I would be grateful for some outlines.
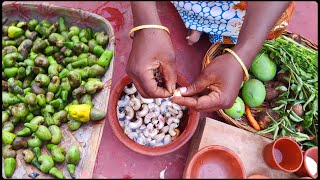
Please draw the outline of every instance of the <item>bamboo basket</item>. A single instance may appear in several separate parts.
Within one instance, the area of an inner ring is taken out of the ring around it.
[[[225,114],[224,111],[221,109],[217,111],[218,115],[223,118],[225,122],[229,124],[248,131],[253,133],[257,133],[257,129],[256,131],[249,123],[246,117],[242,116],[240,120],[236,120]],[[205,68],[211,61],[213,59],[218,56],[223,54],[223,52],[222,52],[224,48],[230,48],[234,46],[233,44],[226,44],[216,43],[211,46],[208,50],[203,60],[203,64],[202,68]],[[292,39],[304,46],[312,49],[317,51],[318,49],[318,45],[303,37],[297,34],[287,31],[283,31],[282,35]],[[250,109],[253,111],[252,113],[254,117],[254,111],[259,111],[266,106],[263,103],[260,107]],[[266,137],[270,139],[273,139],[273,135],[270,133],[266,133],[268,134],[260,134],[261,136]]]
[[[52,22],[57,22],[59,16],[64,16],[67,27],[69,27],[74,24],[80,28],[91,27],[94,32],[99,31],[104,31],[109,37],[109,42],[106,49],[113,50],[113,57],[105,74],[102,78],[102,82],[104,83],[104,88],[92,96],[94,107],[107,114],[107,110],[114,64],[115,52],[115,37],[113,28],[109,21],[99,15],[79,9],[63,7],[40,2],[36,3],[22,2],[13,2],[13,3],[2,4],[2,17],[7,19],[5,25],[15,20],[26,21],[33,19],[40,21],[46,19]],[[60,146],[67,150],[73,145],[77,145],[81,152],[81,158],[79,163],[76,168],[75,174],[76,178],[92,178],[93,172],[100,143],[105,123],[105,119],[98,122],[91,122],[83,123],[79,129],[75,131],[70,131],[66,123],[60,126],[63,135]],[[52,179],[53,176],[41,172],[33,165],[26,163],[23,159],[22,153],[23,149],[17,151],[16,163],[17,163],[15,171],[12,178],[17,179],[26,179],[30,173],[35,172],[41,174],[36,178],[45,179]],[[67,170],[66,163],[64,162],[55,165],[64,174],[67,179],[72,179]],[[41,148],[42,154],[50,154],[46,148]],[[4,177],[3,164],[4,159],[2,162],[2,177]],[[15,131],[19,130],[18,126]]]

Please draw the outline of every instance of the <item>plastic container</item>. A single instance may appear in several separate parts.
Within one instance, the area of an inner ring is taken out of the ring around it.
[[[197,127],[199,121],[200,115],[197,111],[190,109],[186,111],[181,120],[179,127],[178,127],[181,133],[179,137],[174,141],[168,144],[162,146],[158,146],[154,147],[141,145],[136,142],[128,137],[124,132],[119,123],[116,110],[118,100],[119,100],[123,92],[124,87],[133,82],[126,73],[125,75],[120,78],[113,88],[110,95],[109,103],[108,116],[109,122],[113,132],[118,139],[125,145],[132,150],[141,154],[152,156],[158,156],[170,153],[178,149],[188,142],[193,135]],[[177,84],[180,86],[187,86],[189,83],[182,75],[178,73],[177,80]]]
[[[306,162],[306,158],[308,157],[312,158],[318,165],[318,147],[313,147],[308,149],[302,154],[304,154],[303,159],[303,163],[299,170],[295,173],[299,176],[302,177],[310,177],[314,179],[316,179],[318,176],[318,170],[316,174],[312,174],[312,172],[306,167],[308,167]]]
[[[303,161],[303,158],[302,151],[299,146],[296,142],[290,139],[286,138],[279,138],[273,142],[266,145],[263,151],[263,156],[264,160],[269,166],[270,167],[277,170],[281,170],[292,173],[292,172],[296,172],[301,166]]]
[[[214,178],[215,179],[239,179],[246,178],[246,174],[245,171],[244,166],[240,158],[231,150],[223,146],[217,145],[211,145],[204,148],[200,150],[193,156],[188,165],[185,173],[183,178],[189,178],[210,179]]]

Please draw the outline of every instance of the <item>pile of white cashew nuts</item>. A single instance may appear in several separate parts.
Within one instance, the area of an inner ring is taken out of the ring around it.
[[[118,102],[117,107],[117,115],[120,125],[124,131],[124,132],[129,138],[142,145],[149,146],[160,146],[165,145],[177,139],[180,134],[180,130],[178,129],[180,121],[186,108],[185,106],[181,106],[170,101],[169,98],[161,98],[151,99],[143,98],[136,89],[133,82],[124,88],[124,94]]]

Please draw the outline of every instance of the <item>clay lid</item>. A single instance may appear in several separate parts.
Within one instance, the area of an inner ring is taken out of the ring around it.
[[[188,165],[184,178],[219,178],[223,179],[227,178],[236,179],[241,178],[245,178],[245,173],[244,166],[241,161],[241,160],[234,152],[227,148],[223,146],[217,145],[211,145],[213,146],[208,146],[202,149],[195,154]]]

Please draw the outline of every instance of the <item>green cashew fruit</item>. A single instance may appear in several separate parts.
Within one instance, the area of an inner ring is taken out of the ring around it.
[[[54,162],[51,156],[44,154],[42,155],[38,158],[38,160],[40,163],[40,169],[42,172],[47,174],[48,172],[49,174],[50,169],[54,167]]]
[[[62,136],[62,132],[60,128],[56,125],[51,125],[50,127],[49,125],[49,130],[52,136],[51,141],[52,144],[59,144],[61,142]]]
[[[52,136],[49,130],[46,126],[42,125],[39,125],[39,126],[36,132],[35,133],[40,140],[46,141],[51,139],[52,137]]]

